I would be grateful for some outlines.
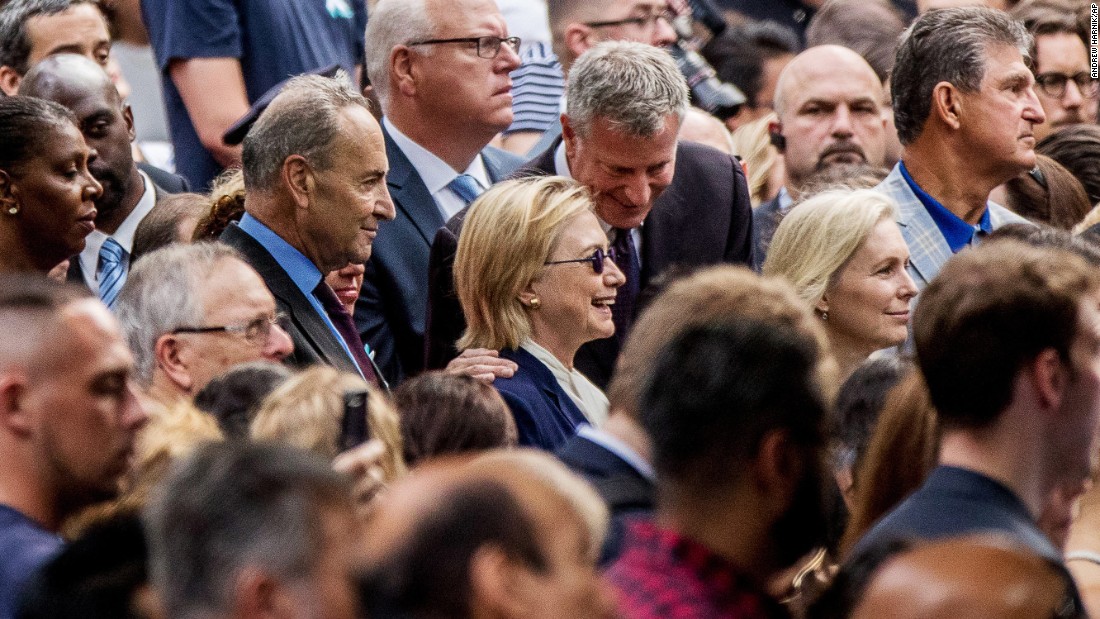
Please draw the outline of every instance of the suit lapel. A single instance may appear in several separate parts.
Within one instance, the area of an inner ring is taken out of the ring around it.
[[[896,201],[899,207],[899,214],[897,222],[910,251],[910,263],[913,271],[919,276],[918,287],[922,288],[933,279],[943,265],[953,255],[943,235],[927,210],[914,193],[901,174],[899,165],[894,169],[878,188]]]
[[[387,155],[391,166],[387,178],[387,183],[396,208],[406,215],[429,246],[436,231],[445,223],[433,197],[409,160],[383,126]]]
[[[342,370],[358,373],[357,367],[327,325],[295,283],[269,252],[257,241],[233,223],[223,232],[222,239],[240,251],[265,282],[272,294],[286,310],[295,326],[322,359]]]

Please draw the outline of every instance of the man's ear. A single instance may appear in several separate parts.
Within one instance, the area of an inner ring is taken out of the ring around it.
[[[154,344],[154,357],[157,367],[176,385],[185,393],[191,393],[194,383],[194,378],[191,373],[189,353],[182,341],[176,335],[166,334],[159,337]]]
[[[823,294],[821,298],[817,302],[814,308],[817,312],[826,314],[829,310],[829,304],[827,294]]]
[[[6,215],[8,210],[12,207],[18,207],[18,199],[16,196],[16,189],[10,174],[6,171],[0,169],[0,215]]]
[[[129,142],[133,142],[136,138],[136,133],[134,125],[133,114],[130,104],[123,104],[122,115],[126,125],[129,138]]]
[[[593,35],[593,29],[583,24],[574,22],[567,25],[563,34],[564,44],[574,59],[578,58],[585,52],[592,47],[598,42]]]
[[[390,54],[388,74],[385,78],[390,80],[393,87],[406,97],[412,97],[416,95],[417,91],[415,60],[413,56],[414,52],[406,46],[400,45],[394,47]]]
[[[309,163],[303,156],[294,154],[285,159],[280,170],[283,182],[298,208],[308,208],[310,204],[310,199],[315,183],[313,176],[313,170]]]
[[[295,616],[294,605],[287,600],[283,590],[275,579],[254,566],[247,566],[237,573],[233,585],[233,598],[230,602],[230,606],[234,612],[234,616],[243,617],[259,617],[275,619],[283,618],[290,619]]]
[[[9,431],[17,434],[24,435],[30,434],[34,426],[34,422],[24,404],[28,385],[28,378],[25,372],[18,370],[12,370],[0,376],[0,424]]]
[[[562,128],[562,136],[565,147],[567,161],[575,160],[577,147],[578,137],[575,129],[572,125],[571,121],[567,114],[563,113],[560,116],[560,121]]]
[[[0,68],[0,89],[6,96],[15,96],[18,92],[22,77],[14,68],[8,65],[2,65]]]
[[[1056,410],[1060,407],[1063,400],[1064,393],[1069,381],[1069,369],[1058,353],[1051,347],[1040,352],[1026,367],[1029,376],[1035,391],[1035,396],[1041,411]]]
[[[535,609],[529,607],[528,601],[531,600],[529,579],[534,578],[527,567],[518,564],[507,556],[501,548],[490,545],[486,545],[477,549],[470,559],[469,572],[472,616],[520,617],[531,614]]]
[[[959,90],[951,83],[945,81],[935,84],[932,95],[932,108],[931,113],[939,117],[941,121],[953,129],[959,129],[961,125],[962,102]]]
[[[761,439],[752,468],[761,507],[767,510],[768,514],[779,514],[787,509],[802,479],[809,454],[805,454],[790,439],[788,431],[784,429],[774,429],[767,432]]]

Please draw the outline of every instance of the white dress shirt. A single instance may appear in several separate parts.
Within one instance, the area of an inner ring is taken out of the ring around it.
[[[113,234],[109,235],[97,228],[87,236],[85,249],[79,254],[79,261],[85,283],[95,294],[99,294],[98,273],[99,253],[107,238],[113,238],[122,248],[126,253],[126,273],[129,269],[129,261],[132,251],[135,232],[137,227],[153,208],[156,202],[155,189],[153,182],[145,173],[138,170],[144,186],[144,191],[136,206]]]
[[[399,131],[387,118],[383,118],[383,123],[391,137],[415,169],[439,208],[444,220],[448,220],[467,205],[465,201],[447,186],[460,174],[466,174],[472,177],[480,186],[483,192],[492,185],[480,153],[474,159],[464,172],[458,173],[447,163]]]

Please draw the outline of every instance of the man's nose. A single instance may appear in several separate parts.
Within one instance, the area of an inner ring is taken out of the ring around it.
[[[277,324],[272,324],[270,332],[263,353],[265,358],[276,361],[280,361],[294,352],[294,345],[290,335],[282,327]]]

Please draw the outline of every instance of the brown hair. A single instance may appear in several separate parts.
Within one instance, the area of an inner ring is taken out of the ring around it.
[[[423,459],[446,454],[467,453],[517,445],[517,430],[510,411],[499,392],[491,386],[466,375],[452,375],[436,371],[424,373],[401,384],[394,394],[394,401],[400,415],[404,455],[407,465],[414,466]]]
[[[223,172],[215,181],[210,193],[210,204],[209,211],[199,219],[192,237],[192,241],[211,240],[217,240],[221,233],[228,227],[231,222],[239,221],[244,214],[245,192],[243,173],[238,167]]]
[[[1064,167],[1056,161],[1039,153],[1036,157],[1036,170],[1020,175],[1006,183],[1006,206],[1013,211],[1033,221],[1045,224],[1064,230],[1070,230],[1088,214],[1092,206],[1082,184]]]

